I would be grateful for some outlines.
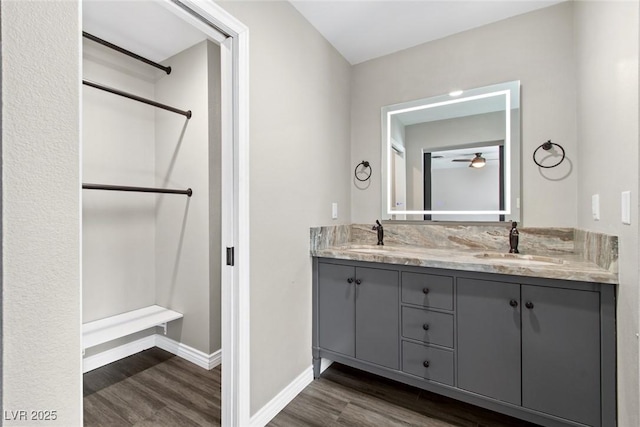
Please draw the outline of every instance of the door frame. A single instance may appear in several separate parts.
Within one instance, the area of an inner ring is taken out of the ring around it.
[[[250,315],[249,224],[249,32],[247,27],[211,0],[162,0],[169,9],[207,34],[209,29],[211,38],[220,41],[221,61],[221,73],[222,197],[221,244],[222,248],[221,269],[222,384],[221,402],[223,426],[248,426],[250,421]],[[233,248],[233,266],[228,266],[226,248]],[[225,40],[219,40],[216,30],[228,36]]]

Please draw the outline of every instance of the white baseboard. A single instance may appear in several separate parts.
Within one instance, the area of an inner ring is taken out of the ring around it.
[[[312,366],[306,369],[277,395],[250,418],[250,427],[264,427],[281,411],[308,385],[313,381],[313,369]]]
[[[150,335],[137,340],[84,358],[83,361],[83,373],[85,373],[137,353],[155,346],[156,344],[155,335]]]
[[[83,358],[83,373],[93,370],[155,346],[174,354],[203,368],[210,370],[221,364],[221,349],[211,354],[207,354],[191,347],[173,340],[163,335],[155,334],[137,340],[105,351],[91,356]]]
[[[221,364],[221,349],[211,354],[208,354],[189,346],[171,339],[163,335],[156,334],[155,337],[156,338],[155,345],[164,350],[174,354],[203,368],[210,370]]]

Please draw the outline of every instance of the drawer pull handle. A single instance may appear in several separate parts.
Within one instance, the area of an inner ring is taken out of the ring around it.
[[[510,299],[510,306],[512,307],[516,307],[518,306],[518,302],[516,300],[512,299],[511,301]]]
[[[347,281],[349,284],[353,283],[354,281],[354,279],[352,278],[348,278]]]
[[[355,281],[356,285],[360,285],[362,283],[361,279],[356,279]]]
[[[530,301],[527,301],[525,305],[527,309],[531,309],[534,308],[534,304]]]
[[[424,287],[422,291],[425,295],[429,293],[429,288]]]
[[[423,362],[423,366],[426,368],[429,368],[430,364],[428,360],[427,360]]]
[[[429,328],[429,324],[425,323],[424,325],[423,323],[423,329],[426,331],[428,331],[430,327]]]

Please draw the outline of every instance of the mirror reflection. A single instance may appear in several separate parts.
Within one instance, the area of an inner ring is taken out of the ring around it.
[[[520,135],[519,82],[515,81],[466,91],[384,107],[382,112],[383,132],[382,148],[383,158],[383,218],[395,220],[468,221],[519,221],[520,175]]]

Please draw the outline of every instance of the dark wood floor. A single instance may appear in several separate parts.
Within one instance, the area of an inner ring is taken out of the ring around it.
[[[158,348],[154,348],[84,374],[84,414],[85,426],[220,426],[220,367],[207,371]],[[272,427],[333,426],[367,427],[400,426],[449,427],[454,426],[521,427],[534,425],[518,420],[334,363],[319,379],[314,381],[268,424]]]
[[[348,426],[352,427],[391,426],[405,427],[409,426],[442,427],[460,426],[469,427],[514,427],[535,426],[532,424],[486,410],[367,373],[335,363],[314,381],[283,410],[268,426],[273,427],[318,426]]]
[[[220,425],[221,415],[220,401],[221,397],[221,367],[208,371],[172,354],[158,348],[153,348],[84,374],[84,426],[91,426],[135,427],[215,426]]]

